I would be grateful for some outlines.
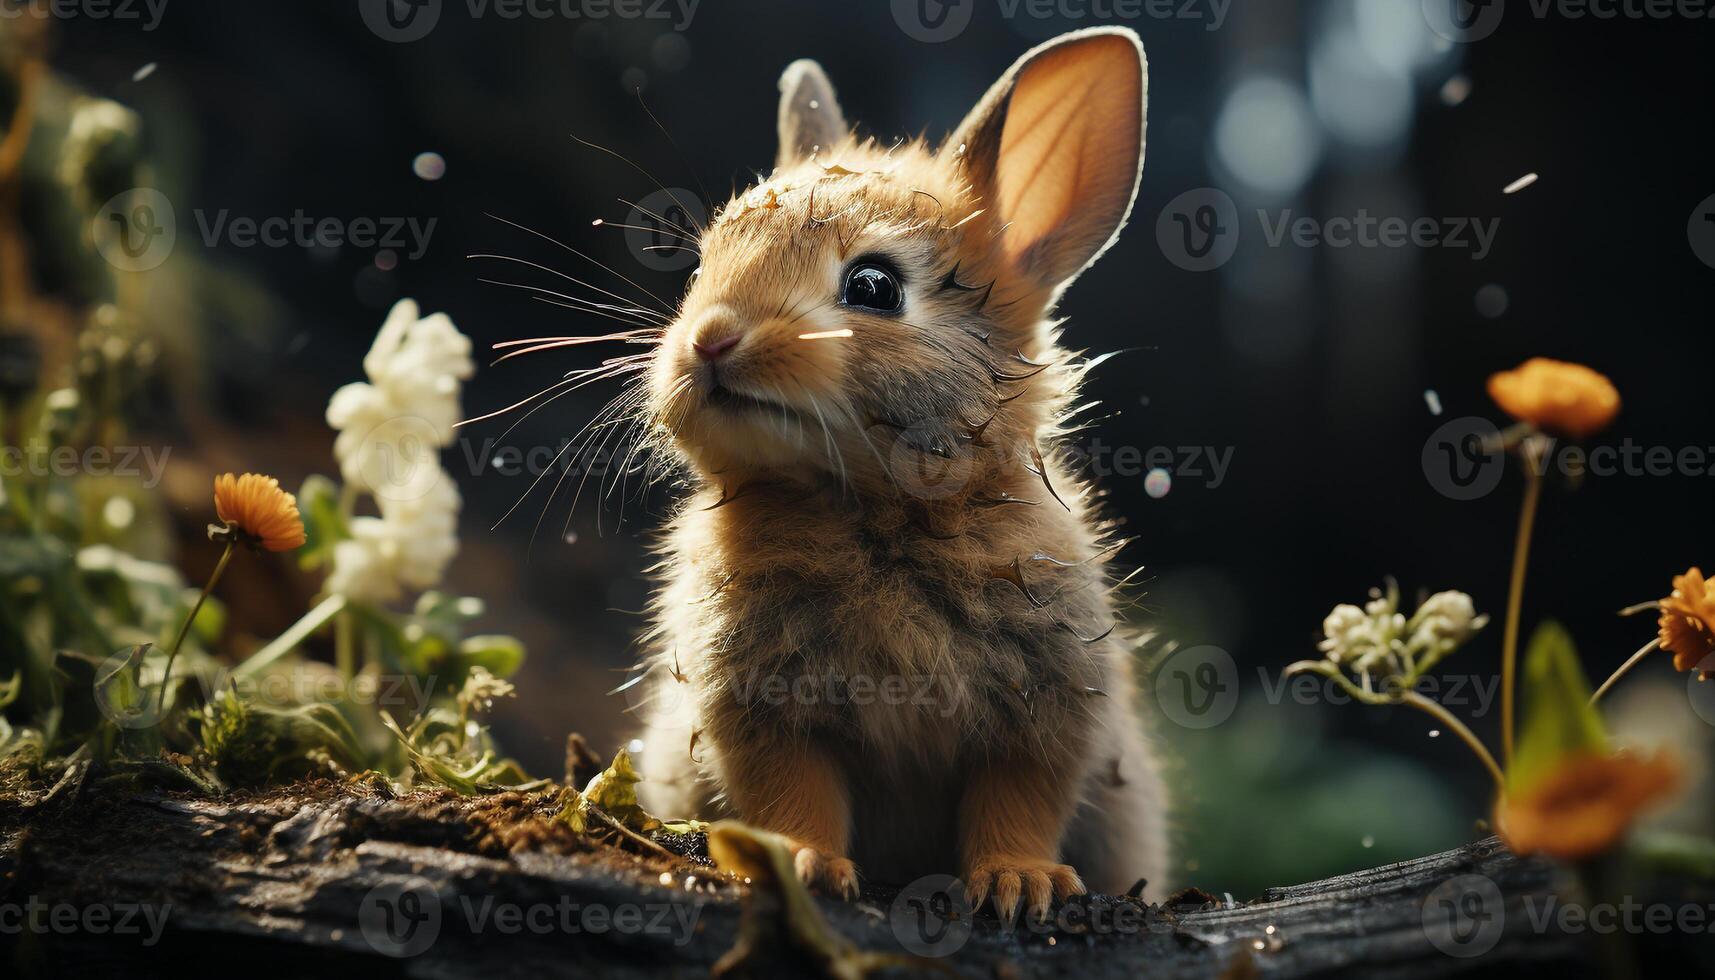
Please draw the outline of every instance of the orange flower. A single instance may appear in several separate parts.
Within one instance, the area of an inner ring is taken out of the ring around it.
[[[1586,754],[1569,756],[1527,791],[1503,797],[1496,805],[1494,822],[1497,832],[1510,849],[1521,855],[1538,853],[1564,860],[1578,860],[1605,852],[1618,842],[1639,812],[1671,793],[1680,784],[1681,766],[1664,752],[1645,758],[1622,753],[1613,755]]]
[[[1500,407],[1515,418],[1533,424],[1542,429],[1577,438],[1586,437],[1606,427],[1619,410],[1620,400],[1617,390],[1607,377],[1585,366],[1540,357],[1531,359],[1517,369],[1496,373],[1488,380],[1488,392]]]
[[[251,542],[271,551],[285,551],[301,547],[306,541],[305,530],[294,495],[281,489],[276,478],[250,473],[238,477],[228,472],[215,479],[215,505],[218,516]]]
[[[1673,579],[1673,594],[1660,602],[1659,631],[1660,646],[1674,654],[1674,667],[1681,672],[1693,670],[1715,651],[1715,582],[1707,582],[1699,569],[1694,567]],[[1712,672],[1705,670],[1702,675],[1707,678]]]

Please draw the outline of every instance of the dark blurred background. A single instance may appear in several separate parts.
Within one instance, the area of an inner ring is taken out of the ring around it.
[[[717,204],[773,161],[775,77],[792,58],[816,57],[837,83],[848,116],[879,137],[945,133],[1012,60],[1037,41],[1077,26],[1121,22],[1141,34],[1150,58],[1149,147],[1131,230],[1067,295],[1068,341],[1096,352],[1135,348],[1097,371],[1090,389],[1113,413],[1094,433],[1106,446],[1209,447],[1232,456],[1223,482],[1179,468],[1164,496],[1148,494],[1142,472],[1107,477],[1114,505],[1141,540],[1121,557],[1146,566],[1142,617],[1176,643],[1229,651],[1243,695],[1230,719],[1203,729],[1162,722],[1162,743],[1180,786],[1187,882],[1238,893],[1421,854],[1468,838],[1487,805],[1485,779],[1462,747],[1419,714],[1272,698],[1263,678],[1313,653],[1323,615],[1395,575],[1404,591],[1464,589],[1497,621],[1445,669],[1493,684],[1521,481],[1514,471],[1478,500],[1452,500],[1424,470],[1425,442],[1449,418],[1498,415],[1482,390],[1488,374],[1539,354],[1593,364],[1618,384],[1626,408],[1599,444],[1715,448],[1705,404],[1711,375],[1710,291],[1715,275],[1688,237],[1711,194],[1715,21],[1571,18],[1515,0],[1491,35],[1461,44],[1440,37],[1419,0],[1178,0],[1170,5],[1075,3],[1043,18],[1030,3],[703,1],[693,8],[647,0],[635,17],[589,2],[518,18],[448,0],[427,37],[398,42],[367,26],[356,1],[267,4],[170,0],[157,24],[79,16],[57,24],[54,69],[139,113],[160,186],[177,206],[180,260],[205,274],[157,301],[195,329],[167,350],[184,417],[162,437],[198,438],[211,466],[268,469],[289,485],[334,467],[321,415],[331,391],[352,379],[387,308],[402,296],[449,315],[480,347],[519,337],[595,331],[604,324],[479,279],[555,283],[551,275],[466,258],[502,252],[604,283],[599,270],[488,213],[561,239],[671,298],[688,270],[650,270],[613,222],[656,186],[629,166],[572,138],[612,147],[674,187],[713,190]],[[556,773],[566,731],[581,730],[604,754],[630,737],[623,696],[605,697],[633,661],[651,533],[671,503],[664,491],[621,503],[537,492],[492,531],[533,480],[488,467],[505,421],[471,427],[445,457],[464,494],[463,551],[449,582],[490,602],[486,629],[521,635],[531,650],[517,699],[496,713],[501,740],[535,771]],[[1615,617],[1618,607],[1667,593],[1670,575],[1711,560],[1715,479],[1703,473],[1613,475],[1549,489],[1533,562],[1525,619],[1563,618],[1598,676],[1649,638],[1654,623]],[[436,219],[426,251],[205,245],[192,214]],[[1256,211],[1322,220],[1360,215],[1499,224],[1492,246],[1413,247],[1270,246]],[[1614,702],[1615,715],[1701,759],[1712,733],[1663,659]],[[1186,270],[1169,205],[1208,187],[1231,196],[1240,230],[1231,260],[1211,271]],[[575,350],[482,368],[466,390],[466,413],[493,411],[602,356]],[[616,391],[593,385],[528,418],[503,444],[557,447]],[[1499,711],[1470,697],[1457,711],[1493,743]],[[1709,820],[1707,785],[1673,821]],[[206,520],[200,486],[182,507],[187,527]],[[180,562],[196,582],[215,556],[193,550]],[[1502,188],[1533,171],[1541,180],[1509,196]],[[944,42],[927,37],[969,18]]]

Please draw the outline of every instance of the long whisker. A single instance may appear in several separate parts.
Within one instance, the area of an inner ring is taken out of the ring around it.
[[[630,337],[624,337],[620,335],[607,335],[598,337],[570,338],[548,343],[544,343],[529,347],[513,350],[494,360],[492,364],[496,365],[512,358],[542,351],[583,345],[592,343],[621,341],[636,342],[652,335],[640,334]]]
[[[658,213],[642,206],[625,198],[621,197],[619,201],[673,229],[687,240],[697,241],[697,237],[694,232]]]
[[[653,292],[610,266],[557,239],[518,223],[491,213],[485,212],[488,217],[538,237],[593,264],[616,277],[659,303],[664,310],[671,310],[672,306]]]
[[[545,265],[516,257],[490,253],[477,253],[465,256],[468,259],[491,259],[516,263],[549,273],[617,300],[627,305],[616,309],[640,315],[646,313],[653,317],[665,320],[670,316],[665,313],[635,306],[632,301],[621,295],[610,290],[597,286]],[[568,296],[563,298],[576,299]],[[541,292],[551,292],[545,289]]]
[[[699,240],[691,236],[660,228],[653,228],[608,220],[603,218],[599,218],[592,221],[592,227],[603,227],[616,228],[640,231],[650,234],[656,234],[680,239],[697,245]]]
[[[705,201],[713,200],[708,190],[697,171],[690,163],[677,142],[648,106],[643,98],[641,87],[636,92],[640,105],[679,156],[681,162],[691,174],[694,180],[698,183],[698,187]]]
[[[647,178],[672,199],[691,217],[692,212],[652,173],[628,158],[608,148],[581,138],[572,133],[571,138],[583,145],[607,154],[626,164]],[[692,217],[692,221],[700,234],[706,229]]]

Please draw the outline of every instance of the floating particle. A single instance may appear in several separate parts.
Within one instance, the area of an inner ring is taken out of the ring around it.
[[[568,530],[565,534],[563,539],[564,543],[569,545],[577,543],[578,538],[578,533],[574,530]]]
[[[1428,733],[1428,738],[1439,738],[1442,732],[1438,729],[1431,729]]]
[[[1138,400],[1140,406],[1146,408],[1150,406],[1151,400],[1150,396],[1146,395],[1141,395]]]
[[[1509,184],[1503,189],[1503,193],[1507,195],[1514,194],[1536,183],[1539,178],[1538,174],[1534,172],[1530,172],[1520,177]]]
[[[1456,107],[1465,101],[1471,93],[1472,85],[1470,78],[1463,74],[1458,74],[1451,77],[1445,82],[1440,91],[1441,102],[1450,107]]]
[[[642,739],[634,738],[627,743],[627,749],[629,753],[636,754],[640,754],[644,751],[645,744]]]
[[[1148,496],[1154,499],[1160,499],[1164,497],[1170,492],[1172,483],[1171,475],[1166,469],[1157,467],[1151,470],[1146,476],[1144,483],[1144,488]]]
[[[643,69],[636,67],[630,67],[623,72],[620,79],[622,88],[626,93],[635,94],[646,90],[648,85],[648,75]]]
[[[653,42],[651,50],[652,61],[658,69],[669,72],[682,70],[689,64],[691,53],[690,43],[682,33],[674,32],[661,35]]]
[[[397,267],[398,261],[396,253],[389,249],[382,249],[374,256],[374,263],[377,268],[383,271],[391,271]]]
[[[1373,847],[1375,842],[1373,835],[1366,835],[1361,839],[1361,844],[1364,848],[1368,849]]]
[[[1505,314],[1509,306],[1509,298],[1505,289],[1499,285],[1490,283],[1480,288],[1475,295],[1475,305],[1479,314],[1488,319],[1495,319]]]
[[[1433,389],[1429,389],[1424,392],[1424,399],[1429,410],[1433,416],[1442,416],[1443,408],[1438,392]]]
[[[436,152],[428,151],[417,154],[412,164],[413,173],[421,179],[428,181],[437,181],[445,175],[446,169],[446,162],[443,156]]]
[[[158,62],[151,62],[142,66],[135,71],[132,77],[132,82],[140,82],[151,76],[158,68]]]
[[[135,516],[135,507],[132,501],[128,498],[120,496],[111,496],[105,502],[102,509],[103,518],[107,526],[115,530],[123,530],[131,526]]]
[[[659,877],[659,883],[664,886],[671,886],[673,883],[673,876],[671,872],[662,872]]]

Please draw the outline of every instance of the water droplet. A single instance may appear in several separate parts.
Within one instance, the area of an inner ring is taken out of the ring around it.
[[[1455,107],[1461,104],[1471,94],[1472,84],[1468,76],[1459,74],[1451,77],[1445,82],[1440,91],[1440,98],[1444,105]]]
[[[1164,497],[1170,492],[1172,483],[1171,474],[1163,468],[1154,468],[1147,474],[1144,483],[1144,488],[1147,495],[1153,499],[1160,499]]]
[[[1499,285],[1490,283],[1480,288],[1475,297],[1475,303],[1478,313],[1487,319],[1495,319],[1505,314],[1509,306],[1509,298],[1505,289]]]

